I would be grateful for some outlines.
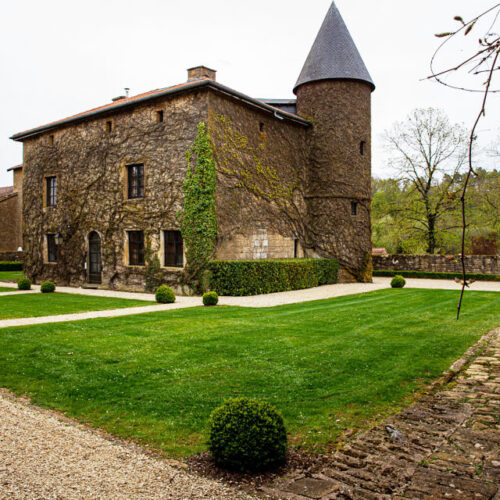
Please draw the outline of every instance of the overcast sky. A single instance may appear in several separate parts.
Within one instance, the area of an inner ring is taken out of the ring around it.
[[[0,127],[0,186],[12,184],[12,176],[5,169],[22,162],[22,144],[9,140],[12,134],[109,102],[112,97],[123,94],[123,87],[130,87],[131,95],[185,81],[187,67],[203,64],[216,69],[218,81],[251,96],[282,98],[293,97],[292,89],[329,6],[330,0],[50,0],[0,0],[0,93],[2,100]],[[435,83],[421,80],[429,74],[429,61],[439,41],[433,34],[456,27],[452,17],[458,14],[466,19],[495,4],[493,0],[336,0],[337,5],[377,87],[372,100],[373,173],[378,176],[387,176],[381,134],[397,120],[402,120],[414,107],[442,107],[452,120],[470,126],[478,110],[480,96],[447,89]],[[500,97],[498,93],[490,102],[488,115],[479,128],[483,145],[487,145],[500,135],[499,111]]]

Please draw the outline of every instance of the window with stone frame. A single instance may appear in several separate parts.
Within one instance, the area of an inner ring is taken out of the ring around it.
[[[128,179],[128,199],[140,198],[144,197],[144,165],[142,164],[127,165]]]
[[[351,215],[355,216],[356,214],[357,216],[357,211],[358,203],[354,201],[351,201]]]
[[[58,260],[58,256],[56,240],[56,235],[54,234],[48,234],[46,235],[47,245],[47,258],[48,262],[57,262]]]
[[[144,235],[144,231],[128,231],[129,260],[129,265],[144,266],[145,264],[145,254]]]
[[[46,177],[46,206],[50,206],[54,207],[57,203],[57,180],[56,176]]]
[[[183,267],[183,241],[182,236],[180,231],[176,230],[165,230],[164,233],[164,266],[169,267]]]

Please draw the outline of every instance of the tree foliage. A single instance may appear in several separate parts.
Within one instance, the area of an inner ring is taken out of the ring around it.
[[[214,255],[216,246],[217,230],[216,208],[215,201],[216,179],[216,169],[211,142],[206,130],[206,126],[203,122],[198,124],[197,136],[191,149],[186,152],[187,170],[186,179],[183,185],[184,197],[183,213],[179,214],[181,231],[186,247],[186,269],[185,273],[186,283],[194,279],[199,281],[200,275],[206,264]]]

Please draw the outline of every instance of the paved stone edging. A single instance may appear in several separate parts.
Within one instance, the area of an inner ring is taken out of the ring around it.
[[[433,388],[433,392],[395,416],[357,437],[333,455],[332,460],[326,468],[280,480],[271,488],[263,488],[264,492],[274,498],[293,500],[324,499],[430,499],[443,498],[455,500],[486,499],[500,498],[500,327],[486,335],[453,364]],[[453,387],[445,385],[453,378]]]

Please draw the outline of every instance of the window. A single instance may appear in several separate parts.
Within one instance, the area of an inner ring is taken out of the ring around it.
[[[264,131],[264,124],[265,123],[261,122],[259,124],[259,131],[262,132]]]
[[[143,231],[128,231],[129,253],[129,265],[141,266],[145,265],[144,253],[144,235]]]
[[[46,237],[47,238],[48,262],[57,262],[58,258],[57,251],[57,247],[56,243],[55,234],[47,234]]]
[[[113,124],[112,120],[108,120],[107,122],[106,120],[106,127],[105,125],[106,131],[108,133],[112,132],[113,128]]]
[[[57,202],[57,179],[54,175],[46,178],[46,206],[56,206]]]
[[[160,123],[164,121],[164,112],[163,110],[160,110],[156,111],[156,120],[159,124]]]
[[[164,231],[164,249],[165,247],[164,256],[164,265],[168,267],[183,267],[183,243],[182,236],[180,231],[166,230],[168,231]]]
[[[49,145],[52,146],[54,145],[54,135],[49,135]]]
[[[294,239],[294,258],[298,258],[299,242],[299,240],[298,239]]]
[[[139,198],[144,197],[144,164],[135,164],[127,166],[128,174],[128,199]]]
[[[353,201],[351,203],[351,215],[357,215],[357,207],[358,203]]]
[[[361,141],[360,144],[360,154],[363,155],[364,155],[366,142],[365,141]]]

